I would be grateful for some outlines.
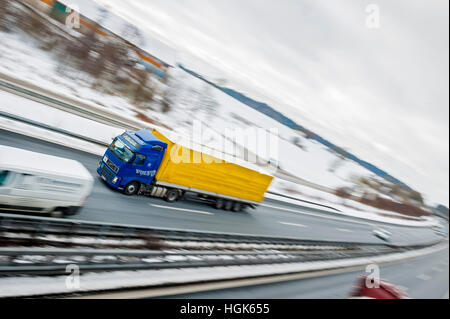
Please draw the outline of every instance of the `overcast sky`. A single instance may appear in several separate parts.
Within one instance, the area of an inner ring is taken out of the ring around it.
[[[380,0],[376,1],[334,0],[132,0],[98,0],[115,12],[147,30],[152,34],[181,52],[180,59],[189,67],[214,79],[226,78],[229,86],[249,94],[256,99],[267,102],[299,123],[383,169],[425,194],[428,200],[449,205],[449,114],[448,71],[449,49],[448,0]],[[369,3],[379,7],[379,28],[368,28],[366,21],[374,11],[367,12]]]

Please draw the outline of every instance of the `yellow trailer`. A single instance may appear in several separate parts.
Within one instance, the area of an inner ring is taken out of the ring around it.
[[[242,204],[249,204],[254,205],[263,201],[265,193],[273,178],[272,176],[260,172],[254,169],[250,168],[204,153],[192,149],[173,142],[157,130],[153,130],[152,134],[167,144],[167,148],[157,172],[155,176],[155,183],[157,186],[193,192],[214,200],[217,208],[233,209],[236,210],[240,208]],[[157,192],[156,188],[153,192]]]

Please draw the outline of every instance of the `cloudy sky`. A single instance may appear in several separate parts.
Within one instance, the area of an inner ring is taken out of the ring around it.
[[[267,102],[299,123],[385,170],[425,194],[428,200],[449,205],[449,122],[448,63],[449,49],[448,0],[375,0],[371,1],[333,0],[137,0],[98,0],[116,13],[142,27],[180,52],[179,59],[189,67],[214,79],[227,79],[227,85],[244,92],[259,100]],[[378,27],[373,28],[377,13],[370,4],[376,5],[379,13]]]

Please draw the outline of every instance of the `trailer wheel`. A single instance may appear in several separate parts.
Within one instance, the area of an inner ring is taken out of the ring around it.
[[[214,207],[217,209],[222,209],[224,205],[224,200],[219,198],[220,199],[216,199]]]
[[[127,195],[133,195],[137,193],[139,189],[139,184],[136,182],[130,182],[125,186],[124,193]]]
[[[179,195],[180,195],[178,190],[176,189],[170,189],[166,194],[165,200],[168,202],[174,202],[178,199]]]
[[[232,208],[233,211],[236,212],[240,211],[241,209],[241,203],[237,202],[234,202],[234,204]]]
[[[228,211],[232,209],[233,205],[233,202],[231,201],[227,201],[226,200],[224,209]]]

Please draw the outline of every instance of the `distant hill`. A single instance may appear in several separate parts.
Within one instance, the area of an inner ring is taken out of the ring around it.
[[[268,116],[282,124],[283,124],[290,128],[304,132],[308,137],[315,140],[329,148],[356,162],[370,171],[379,176],[394,183],[400,184],[409,189],[410,187],[381,169],[368,162],[361,159],[313,132],[300,125],[272,107],[265,103],[256,101],[237,91],[232,89],[220,86],[203,77],[203,76],[187,68],[182,65],[178,65],[182,70],[204,81],[227,94],[239,101]]]

